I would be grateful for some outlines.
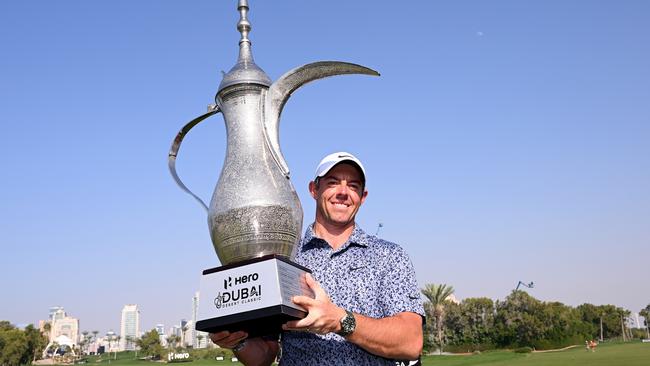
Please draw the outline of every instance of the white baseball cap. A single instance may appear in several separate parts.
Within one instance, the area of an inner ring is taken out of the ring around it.
[[[360,170],[362,174],[362,179],[365,186],[366,176],[365,170],[360,160],[350,153],[346,152],[337,152],[328,155],[324,158],[321,161],[318,165],[315,173],[316,179],[324,176],[335,166],[340,163],[345,162],[350,162],[356,165]]]

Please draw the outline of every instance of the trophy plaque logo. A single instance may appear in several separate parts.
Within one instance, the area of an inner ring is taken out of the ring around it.
[[[289,71],[274,82],[255,64],[248,35],[251,29],[247,16],[249,8],[247,0],[239,0],[237,8],[241,16],[236,26],[241,35],[237,62],[221,81],[213,104],[206,113],[194,119],[181,128],[172,144],[168,160],[170,172],[179,187],[196,199],[207,210],[209,231],[214,248],[222,266],[203,271],[200,287],[199,319],[195,325],[197,330],[210,332],[244,330],[251,336],[278,333],[285,321],[302,318],[306,315],[305,309],[292,303],[291,298],[296,295],[313,296],[305,282],[304,276],[309,269],[292,262],[302,231],[303,211],[298,197],[289,177],[289,170],[279,145],[279,121],[282,110],[291,93],[307,82],[335,75],[352,74],[380,75],[375,71],[359,65],[344,62],[326,61],[307,64]],[[225,122],[227,137],[226,158],[209,206],[187,188],[177,174],[175,166],[177,155],[185,135],[197,124],[217,113],[222,113]]]

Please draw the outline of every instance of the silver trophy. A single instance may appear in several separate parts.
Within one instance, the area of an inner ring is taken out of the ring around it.
[[[335,75],[352,74],[380,75],[375,71],[356,64],[331,61],[316,62],[301,66],[286,73],[274,82],[254,62],[248,35],[251,29],[247,16],[249,8],[247,0],[239,0],[237,9],[241,15],[236,27],[241,34],[238,61],[221,81],[215,99],[215,104],[208,107],[208,112],[192,120],[180,130],[172,144],[168,160],[170,172],[178,185],[197,200],[207,211],[210,236],[222,266],[203,271],[200,289],[199,319],[195,329],[208,332],[245,330],[252,336],[269,334],[279,331],[282,323],[306,316],[304,309],[290,302],[292,296],[311,293],[304,281],[304,274],[310,270],[292,262],[302,230],[303,211],[298,197],[289,177],[289,170],[279,146],[279,122],[282,109],[292,93],[301,86],[311,81]],[[176,158],[183,139],[194,126],[209,117],[222,112],[227,130],[227,147],[225,161],[209,207],[185,186],[178,176],[175,167]]]

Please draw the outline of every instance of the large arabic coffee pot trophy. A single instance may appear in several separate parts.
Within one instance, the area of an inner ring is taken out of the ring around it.
[[[272,83],[268,76],[254,63],[248,34],[252,28],[246,16],[249,9],[247,0],[238,0],[238,10],[241,16],[236,28],[241,33],[238,62],[221,80],[215,99],[216,104],[209,106],[208,112],[187,123],[176,136],[169,154],[169,169],[177,184],[196,199],[208,211],[208,223],[211,239],[222,266],[203,271],[200,288],[199,321],[195,324],[197,331],[244,330],[251,336],[277,333],[285,321],[304,317],[306,313],[303,308],[291,302],[291,297],[297,295],[313,295],[304,282],[304,274],[310,270],[292,262],[302,230],[303,211],[298,197],[289,177],[289,170],[279,146],[279,123],[281,112],[291,93],[308,82],[335,75],[350,74],[379,75],[375,70],[349,63],[329,61],[311,63],[291,70]],[[183,139],[190,129],[207,118],[221,112],[226,125],[227,147],[224,164],[209,206],[185,186],[176,173],[175,161]]]

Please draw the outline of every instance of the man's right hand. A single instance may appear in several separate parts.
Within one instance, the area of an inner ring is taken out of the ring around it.
[[[239,331],[231,333],[228,331],[223,331],[216,333],[211,333],[210,336],[212,342],[223,348],[231,349],[247,338],[248,338],[248,334],[243,331]]]
[[[210,337],[213,342],[223,348],[232,349],[246,339],[245,345],[238,351],[236,351],[236,355],[240,362],[248,366],[264,366],[271,365],[275,359],[279,351],[279,346],[277,337],[258,337],[248,338],[248,334],[243,331],[231,332],[224,331],[216,333],[211,333]]]

